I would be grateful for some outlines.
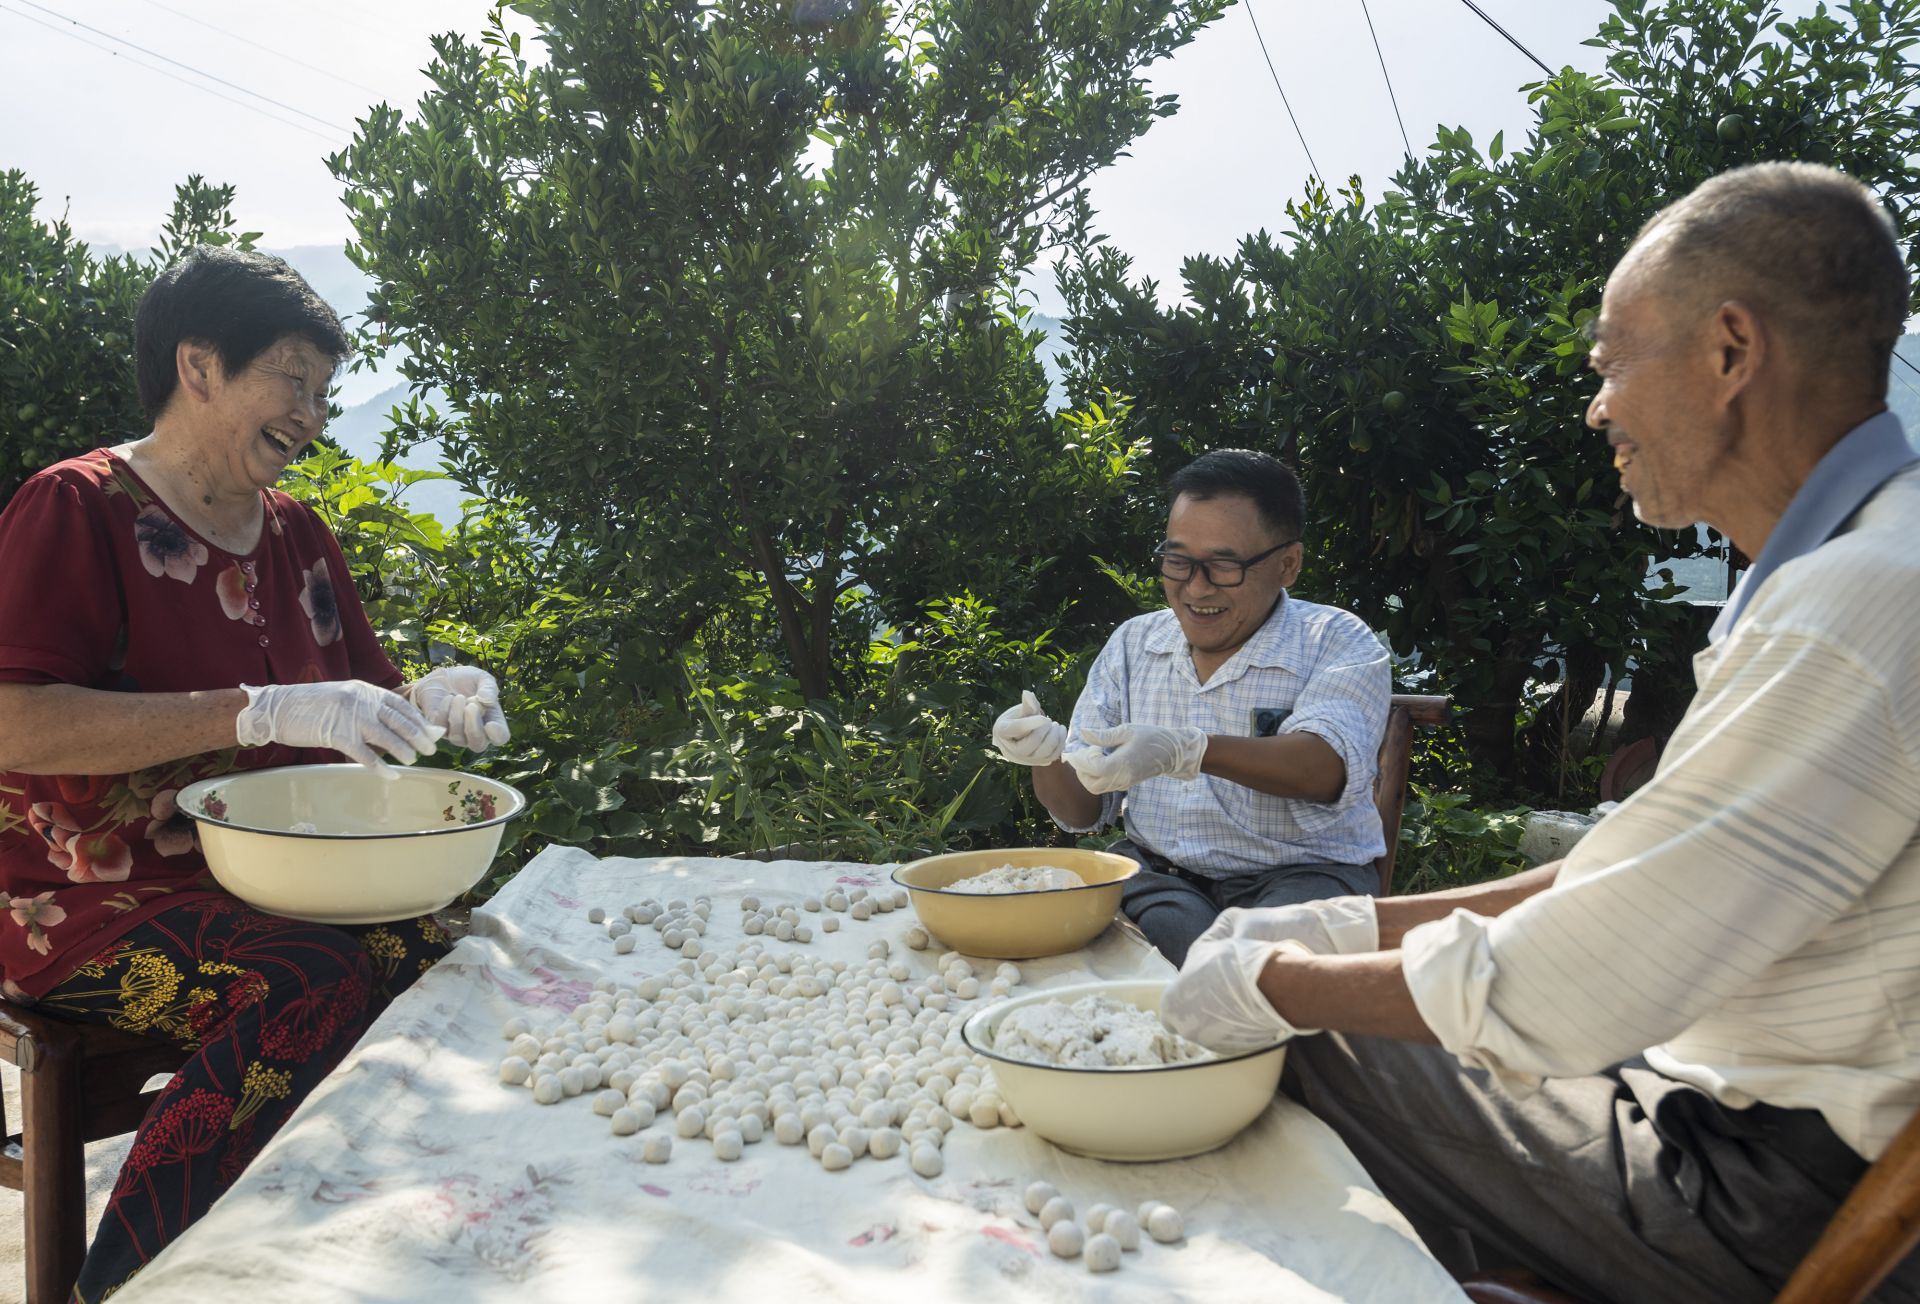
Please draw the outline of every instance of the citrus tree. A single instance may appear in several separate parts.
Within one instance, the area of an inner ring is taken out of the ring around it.
[[[1104,386],[1132,395],[1134,428],[1160,468],[1222,443],[1270,448],[1299,463],[1314,519],[1306,590],[1356,609],[1461,700],[1474,761],[1492,776],[1536,790],[1568,775],[1567,733],[1607,671],[1634,665],[1636,702],[1684,706],[1684,664],[1703,628],[1650,563],[1700,551],[1692,532],[1657,534],[1634,522],[1602,441],[1581,423],[1591,391],[1581,327],[1596,313],[1606,274],[1651,213],[1718,171],[1756,159],[1801,158],[1839,166],[1882,193],[1913,255],[1920,224],[1920,175],[1913,150],[1920,0],[1861,1],[1790,22],[1765,0],[1620,1],[1591,43],[1608,51],[1605,74],[1563,73],[1530,88],[1535,123],[1517,148],[1446,128],[1373,204],[1354,186],[1334,196],[1313,188],[1288,210],[1284,236],[1251,235],[1232,258],[1192,258],[1185,268],[1186,303],[1167,307],[1115,251],[1094,250],[1067,270],[1077,393]]]
[[[588,548],[606,591],[643,595],[686,642],[736,652],[771,646],[808,699],[827,698],[876,630],[967,588],[1025,588],[1024,606],[1042,617],[1088,585],[1103,510],[1123,513],[1132,461],[1126,448],[1046,412],[1046,385],[1012,288],[1043,253],[1087,238],[1086,180],[1175,105],[1149,91],[1142,74],[1220,12],[1226,0],[902,0],[898,3],[524,0],[510,8],[538,29],[539,58],[494,14],[482,39],[438,38],[430,92],[411,115],[381,106],[334,161],[357,234],[354,257],[380,283],[369,308],[377,345],[405,347],[409,380],[448,395],[453,414],[403,419],[402,440],[438,436],[465,479],[523,499],[538,526]]]

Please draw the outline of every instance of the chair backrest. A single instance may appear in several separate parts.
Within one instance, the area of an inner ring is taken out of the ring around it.
[[[1861,1178],[1775,1300],[1775,1304],[1859,1304],[1920,1242],[1920,1114],[1916,1114]]]
[[[1379,876],[1380,896],[1390,895],[1399,834],[1406,797],[1414,726],[1438,726],[1451,716],[1452,700],[1449,696],[1399,695],[1392,696],[1388,719],[1380,750],[1373,798],[1381,820],[1385,846],[1384,854],[1373,863]]]

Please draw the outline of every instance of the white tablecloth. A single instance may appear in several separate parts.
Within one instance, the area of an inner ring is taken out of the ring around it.
[[[855,1301],[1137,1299],[1361,1301],[1401,1304],[1464,1298],[1330,1129],[1285,1098],[1225,1149],[1187,1161],[1124,1166],[1061,1153],[1028,1129],[953,1129],[943,1177],[923,1181],[901,1160],[860,1162],[836,1174],[770,1136],[727,1165],[703,1142],[679,1142],[668,1165],[645,1165],[636,1138],[613,1138],[585,1095],[548,1108],[497,1082],[502,1022],[517,1012],[568,1013],[601,976],[629,982],[672,964],[648,928],[634,953],[618,956],[586,908],[710,893],[715,903],[707,941],[725,954],[739,938],[739,894],[791,904],[835,881],[882,884],[885,871],[858,865],[701,859],[597,860],[575,849],[549,848],[474,918],[473,933],[388,1010],[212,1211],[130,1283],[116,1300],[293,1304],[335,1300],[575,1302],[656,1298]],[[1033,1179],[1054,1182],[1082,1213],[1098,1200],[1126,1207],[1155,1196],[1183,1210],[1188,1238],[1172,1247],[1147,1240],[1111,1275],[1051,1255],[1021,1193]],[[1021,965],[1028,986],[1167,972],[1164,963],[1130,927],[1113,926],[1085,952]],[[859,961],[878,937],[929,972],[934,954],[900,947],[913,914],[904,910],[815,935],[808,953]]]

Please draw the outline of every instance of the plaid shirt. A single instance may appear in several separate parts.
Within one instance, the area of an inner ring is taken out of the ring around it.
[[[1279,798],[1209,774],[1190,782],[1164,777],[1146,781],[1128,792],[1104,794],[1098,822],[1072,832],[1093,832],[1111,825],[1124,809],[1127,836],[1194,874],[1218,878],[1310,863],[1365,864],[1382,854],[1385,842],[1371,791],[1392,688],[1389,654],[1365,623],[1348,611],[1285,597],[1254,636],[1201,685],[1174,612],[1164,609],[1129,620],[1116,631],[1097,659],[1072,715],[1069,748],[1085,746],[1083,729],[1130,723],[1198,727],[1211,736],[1268,736],[1278,733],[1309,732],[1332,746],[1346,765],[1346,788],[1334,803]]]

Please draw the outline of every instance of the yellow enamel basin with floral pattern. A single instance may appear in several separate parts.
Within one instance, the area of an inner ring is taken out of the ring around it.
[[[293,766],[244,772],[199,781],[179,791],[178,809],[194,820],[211,872],[223,888],[262,911],[322,923],[373,923],[413,917],[445,907],[477,883],[494,860],[506,823],[525,811],[525,799],[516,789],[495,780],[455,771],[398,767],[388,779],[358,764]]]

